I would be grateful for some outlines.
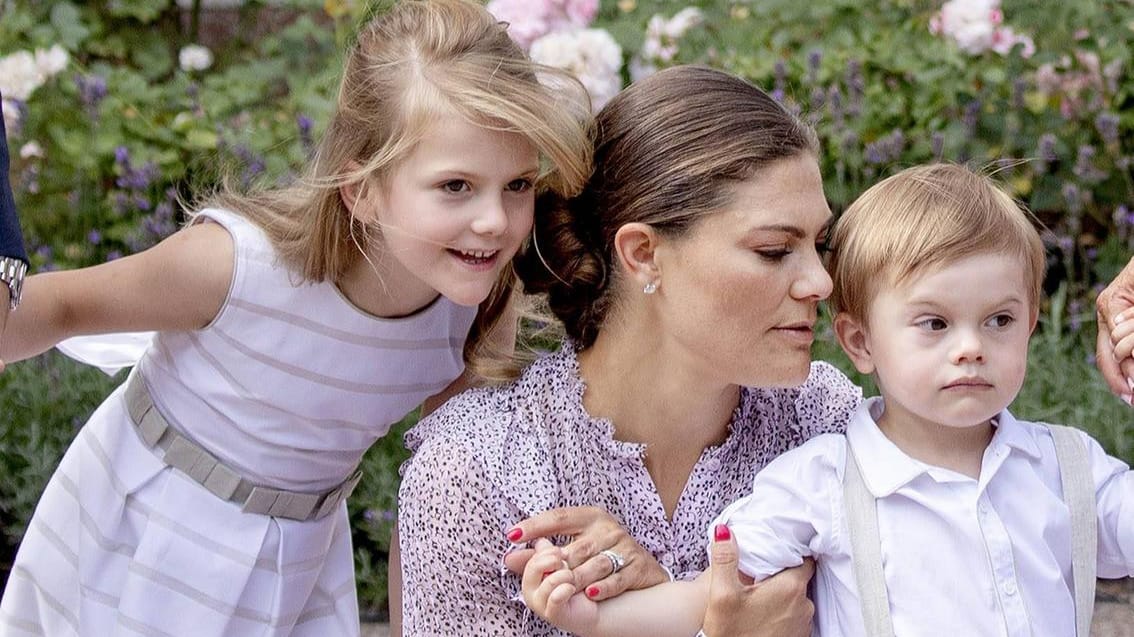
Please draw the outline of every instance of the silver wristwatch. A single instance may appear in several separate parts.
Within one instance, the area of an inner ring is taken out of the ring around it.
[[[15,309],[20,301],[23,283],[27,268],[27,264],[19,259],[8,257],[0,257],[0,281],[8,287],[10,299],[9,302],[9,309]]]

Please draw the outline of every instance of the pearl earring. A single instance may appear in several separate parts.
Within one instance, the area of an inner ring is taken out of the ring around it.
[[[657,291],[658,287],[658,281],[654,280],[647,283],[644,287],[643,292],[648,295],[653,294]]]

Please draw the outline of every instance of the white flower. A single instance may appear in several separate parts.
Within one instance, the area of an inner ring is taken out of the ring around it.
[[[1023,58],[1029,58],[1037,51],[1034,42],[1029,36],[1017,34],[1009,27],[1004,27],[996,30],[993,36],[992,50],[1002,55],[1006,55],[1010,53],[1014,47],[1018,44],[1022,45],[1020,53]]]
[[[179,65],[182,70],[188,72],[206,70],[213,64],[213,55],[209,49],[203,46],[194,44],[190,44],[181,49],[178,56]]]
[[[662,14],[654,14],[648,22],[644,42],[638,53],[630,63],[630,72],[632,80],[636,81],[657,71],[658,63],[668,63],[674,59],[678,51],[678,40],[691,29],[703,23],[704,19],[703,13],[695,7],[686,7],[667,20]]]
[[[999,0],[949,0],[942,5],[940,12],[930,24],[931,32],[944,34],[954,39],[962,50],[971,54],[979,54],[992,47],[996,27],[1002,20],[1003,16],[999,7]]]
[[[36,63],[35,58],[31,52],[20,50],[0,59],[0,94],[8,98],[26,101],[35,90],[45,82],[46,78]]]
[[[691,6],[681,10],[665,23],[664,30],[664,34],[673,39],[681,38],[688,31],[694,27],[698,26],[704,22],[704,17],[702,12],[697,8]]]
[[[552,32],[586,27],[593,21],[598,9],[598,0],[491,0],[486,6],[487,10],[500,21],[508,23],[508,32],[511,38],[525,49],[529,49],[534,41]]]
[[[5,98],[0,103],[0,107],[3,111],[4,122],[7,136],[11,137],[15,134],[20,122],[20,112],[16,101]]]
[[[578,30],[554,32],[544,36],[532,43],[530,56],[536,62],[568,70],[575,75],[588,90],[595,110],[599,109],[621,90],[622,83],[619,71],[622,64],[622,51],[611,35],[603,29],[582,29]]]
[[[35,141],[30,141],[22,146],[19,151],[19,156],[24,159],[33,158],[31,157],[40,158],[44,157],[44,152],[41,146]]]
[[[66,50],[59,45],[54,45],[48,50],[37,49],[34,55],[37,67],[45,77],[50,77],[56,75],[67,67],[69,60],[69,56]]]

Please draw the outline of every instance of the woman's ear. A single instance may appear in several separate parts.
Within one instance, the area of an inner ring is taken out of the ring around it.
[[[839,343],[858,371],[865,374],[871,374],[875,369],[872,358],[869,334],[866,329],[865,324],[842,311],[835,318],[833,322],[834,330]]]
[[[660,238],[656,230],[648,224],[633,222],[621,226],[615,235],[614,246],[618,264],[632,281],[636,282],[639,288],[643,288],[653,284],[655,291],[661,282],[661,273],[655,258]]]

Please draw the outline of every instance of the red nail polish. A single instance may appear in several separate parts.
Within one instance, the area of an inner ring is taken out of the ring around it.
[[[714,532],[714,537],[716,541],[727,541],[731,538],[731,534],[729,528],[725,524],[720,524],[715,527]]]
[[[507,533],[507,539],[511,542],[516,542],[522,537],[523,533],[522,529],[517,527],[510,529]]]
[[[545,579],[550,575],[554,573],[556,571],[546,571],[542,573],[541,581]]]
[[[595,597],[599,594],[599,590],[597,586],[591,586],[586,589],[586,595],[591,598]]]

